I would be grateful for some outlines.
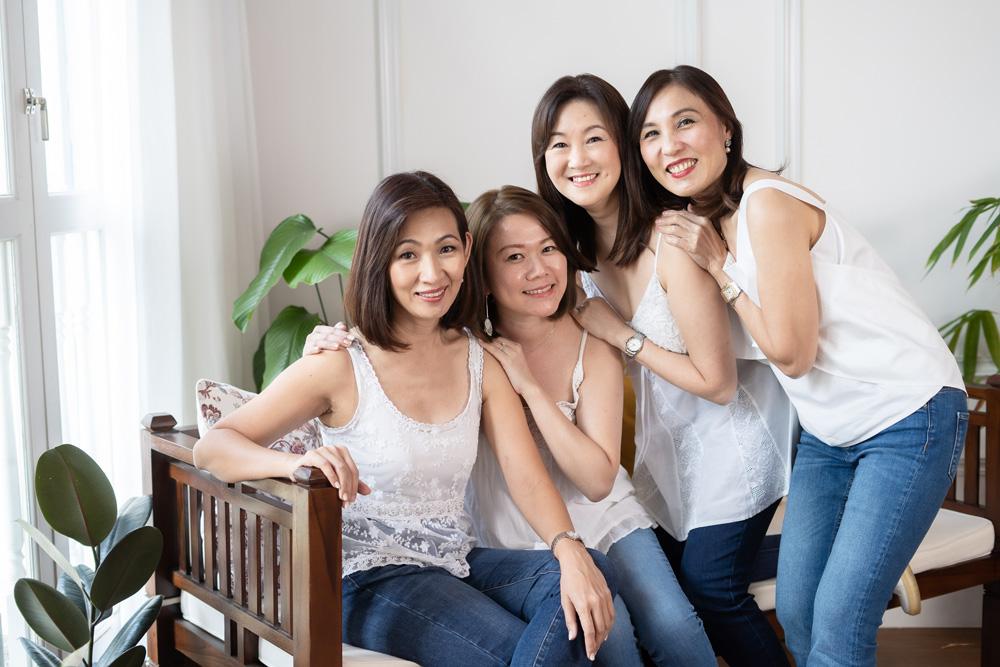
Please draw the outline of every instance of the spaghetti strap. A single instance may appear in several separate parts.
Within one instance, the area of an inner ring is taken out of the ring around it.
[[[824,212],[826,207],[825,203],[804,189],[794,184],[776,179],[761,179],[750,184],[744,191],[741,200],[741,208],[744,204],[750,195],[759,190],[768,188],[777,189],[818,209]]]

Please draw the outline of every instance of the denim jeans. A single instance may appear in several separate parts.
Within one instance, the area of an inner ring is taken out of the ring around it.
[[[674,567],[682,587],[701,618],[715,651],[732,667],[773,665],[788,666],[787,657],[772,627],[748,591],[759,548],[778,505],[777,501],[763,511],[746,520],[698,528],[689,531],[687,540],[679,542],[661,530],[657,531],[660,543]]]
[[[715,654],[697,614],[681,588],[670,564],[662,550],[652,529],[645,528],[633,531],[613,544],[606,555],[615,568],[619,594],[615,599],[616,610],[615,623],[610,635],[598,654],[596,664],[611,667],[642,666],[639,645],[656,666],[674,665],[688,667],[717,666]]]
[[[789,648],[799,666],[818,667],[829,665],[875,665],[876,634],[894,587],[931,524],[952,481],[968,423],[966,395],[958,389],[944,388],[922,408],[867,440],[849,447],[828,446],[803,430],[792,473],[789,501],[784,521],[777,580],[777,610]]]
[[[549,551],[525,551],[476,548],[467,557],[472,573],[462,580],[440,568],[409,565],[384,566],[353,573],[343,579],[343,641],[356,646],[408,659],[429,667],[485,665],[588,665],[581,628],[576,639],[570,642],[560,599],[560,566]],[[613,575],[604,555],[592,550],[591,554],[614,593]]]

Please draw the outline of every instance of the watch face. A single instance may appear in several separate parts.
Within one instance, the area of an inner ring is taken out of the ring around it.
[[[632,337],[627,340],[626,345],[626,350],[634,354],[640,349],[641,341],[635,337]]]

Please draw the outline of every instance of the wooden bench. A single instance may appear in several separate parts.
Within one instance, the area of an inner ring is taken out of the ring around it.
[[[149,637],[150,658],[159,664],[260,665],[262,651],[281,652],[284,658],[264,658],[268,664],[322,665],[403,665],[412,663],[342,645],[341,632],[340,505],[337,492],[316,469],[299,469],[296,483],[273,479],[229,485],[193,467],[192,449],[197,437],[197,428],[176,428],[170,415],[149,415],[141,436],[144,459],[144,488],[154,499],[153,522],[164,534],[164,553],[150,589],[168,599]],[[942,508],[989,521],[993,527],[992,551],[984,556],[940,567],[921,568],[919,551],[913,562],[921,597],[925,599],[975,586],[983,586],[982,665],[1000,664],[1000,477],[1000,387],[970,386],[970,424],[960,474]],[[221,617],[221,639],[185,617],[178,602],[181,591]],[[768,581],[754,584],[759,594]]]

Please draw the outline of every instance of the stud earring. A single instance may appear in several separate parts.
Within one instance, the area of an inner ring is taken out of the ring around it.
[[[486,334],[491,337],[493,336],[494,332],[493,326],[489,316],[488,298],[487,296],[486,303],[486,316],[483,324],[483,328]]]
[[[732,139],[731,138],[727,138],[724,143],[725,151],[727,154],[731,152]]]

